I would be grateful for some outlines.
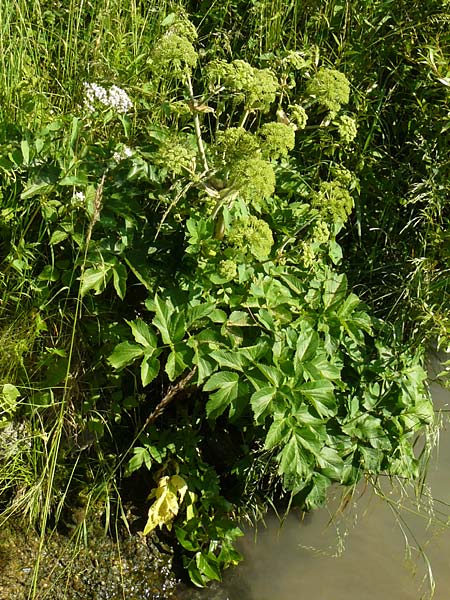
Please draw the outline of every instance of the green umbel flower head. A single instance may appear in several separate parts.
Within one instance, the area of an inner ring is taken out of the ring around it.
[[[171,73],[176,76],[181,76],[196,66],[198,56],[193,46],[189,40],[175,33],[169,31],[160,38],[151,56],[151,63],[153,71],[157,74],[162,75],[166,73]]]
[[[342,115],[336,123],[341,141],[345,144],[350,144],[355,138],[357,134],[357,128],[356,121],[351,117],[346,115]]]
[[[319,191],[313,196],[311,204],[320,211],[323,220],[332,224],[336,222],[345,223],[353,208],[353,199],[348,190],[337,181],[323,182],[320,186]]]
[[[264,260],[268,258],[274,241],[271,230],[268,224],[263,220],[251,215],[247,218],[241,218],[236,220],[233,224],[227,236],[227,242],[239,252],[245,255],[249,254],[258,260]]]
[[[223,157],[225,161],[233,161],[241,159],[244,157],[250,157],[260,152],[260,148],[257,138],[252,134],[248,132],[242,127],[231,127],[226,130],[217,134],[216,141],[216,147],[218,151]]]
[[[249,203],[253,203],[256,209],[258,205],[263,199],[271,197],[275,190],[275,174],[271,164],[259,156],[251,158],[245,158],[237,161],[231,165],[229,176],[233,186],[238,190],[241,197]]]
[[[245,110],[260,110],[263,112],[267,112],[274,101],[279,86],[274,74],[268,69],[258,69],[253,67],[245,61],[241,60],[236,60],[229,63],[222,60],[217,60],[210,63],[207,68],[207,75],[210,83],[214,85],[219,84],[224,86],[230,92],[234,92],[235,101],[238,103],[244,103]]]
[[[157,152],[154,156],[154,162],[159,166],[166,168],[167,171],[175,175],[180,175],[188,171],[192,171],[196,155],[196,146],[188,142],[188,138],[174,134],[170,134],[161,144]]]
[[[237,274],[237,265],[235,261],[228,259],[220,261],[218,266],[218,270],[219,276],[228,282],[236,278]]]
[[[289,109],[289,115],[291,119],[295,124],[299,130],[303,129],[306,127],[308,116],[305,110],[301,105],[296,104],[294,105],[290,105],[288,111]]]
[[[281,157],[287,156],[288,152],[294,148],[295,144],[295,132],[293,127],[283,123],[273,122],[265,123],[258,131],[258,135],[261,140],[261,148],[263,157],[271,159],[277,159]]]
[[[321,68],[312,79],[308,82],[307,89],[307,93],[315,98],[318,103],[324,106],[332,112],[336,113],[344,105],[348,104],[350,92],[350,83],[344,74],[336,70],[327,68]]]

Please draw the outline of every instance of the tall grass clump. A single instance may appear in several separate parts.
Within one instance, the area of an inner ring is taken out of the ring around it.
[[[433,411],[423,366],[427,341],[446,339],[446,207],[440,192],[445,192],[447,159],[440,141],[430,139],[422,117],[444,117],[446,80],[445,48],[430,18],[446,26],[439,10],[427,16],[430,27],[424,34],[420,5],[407,13],[387,2],[305,3],[254,2],[246,13],[241,2],[177,4],[105,0],[88,3],[16,1],[1,4],[2,89],[0,123],[1,206],[0,211],[1,294],[0,319],[0,476],[3,521],[18,513],[40,528],[42,550],[49,528],[61,526],[73,505],[102,511],[106,531],[127,520],[124,499],[144,507],[144,536],[165,535],[179,548],[185,569],[195,585],[203,586],[241,558],[235,547],[239,520],[279,501],[312,509],[324,503],[328,487],[335,482],[348,487],[381,473],[413,480],[420,476],[426,456],[414,451],[416,438],[433,426]],[[30,594],[38,594],[39,560]],[[389,50],[393,38],[402,52]],[[431,38],[433,51],[421,55]]]

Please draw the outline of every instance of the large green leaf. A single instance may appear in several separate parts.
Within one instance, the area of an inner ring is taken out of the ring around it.
[[[265,418],[270,411],[270,406],[277,392],[277,389],[273,387],[268,386],[262,388],[252,394],[251,399],[251,404],[256,422],[263,422]]]
[[[316,456],[317,463],[324,475],[335,481],[341,481],[343,474],[344,462],[338,451],[332,448],[326,446],[321,448],[321,451]]]
[[[141,357],[144,353],[142,346],[127,341],[118,344],[114,349],[112,353],[107,359],[114,369],[121,369],[133,363],[136,359]]]
[[[294,481],[298,482],[299,478],[307,478],[310,474],[310,464],[308,458],[305,454],[305,451],[296,435],[292,435],[289,441],[277,456],[279,463],[279,467],[278,471],[280,475],[287,476],[294,476]]]
[[[320,380],[305,383],[296,388],[313,406],[321,417],[330,417],[335,415],[337,411],[336,401],[334,395],[334,386],[329,380]]]
[[[228,368],[235,369],[241,371],[243,370],[242,359],[241,355],[240,350],[235,351],[225,350],[217,350],[209,353],[210,358],[211,358],[217,362],[221,368]]]
[[[321,352],[316,354],[311,361],[303,365],[303,373],[306,379],[317,380],[324,379],[328,379],[332,381],[339,381],[341,377],[341,366],[334,362],[329,361],[324,353]]]
[[[296,374],[302,373],[302,367],[304,363],[312,359],[316,353],[319,343],[319,337],[316,331],[309,326],[305,326],[300,332],[297,339],[296,349],[294,357],[294,369]]]
[[[265,440],[265,447],[268,451],[278,445],[288,437],[291,435],[291,430],[288,419],[283,415],[276,415],[273,422],[270,427]]]
[[[153,323],[158,330],[160,331],[162,339],[165,344],[170,344],[172,340],[170,334],[170,318],[174,311],[173,306],[171,302],[162,300],[158,295],[155,295],[154,302],[155,315],[153,319]]]
[[[127,270],[125,266],[118,262],[114,266],[112,270],[113,276],[113,284],[116,292],[120,299],[123,300],[125,296],[126,290],[127,274]]]
[[[212,375],[208,381],[203,386],[204,391],[209,392],[216,390],[218,390],[211,394],[206,406],[206,411],[208,418],[212,418],[214,419],[221,415],[233,400],[237,399],[239,384],[239,376],[237,373],[228,371],[222,371]]]
[[[100,294],[105,288],[112,275],[111,269],[111,265],[104,263],[98,267],[91,267],[85,270],[80,278],[81,280],[80,295],[83,297],[88,291],[93,290],[96,294]]]
[[[171,382],[173,381],[179,376],[187,369],[188,365],[185,359],[186,351],[182,344],[173,347],[173,350],[169,354],[166,363],[165,370]]]
[[[126,320],[132,331],[135,341],[140,344],[146,348],[157,348],[158,339],[154,332],[150,328],[142,319],[137,319],[133,321]]]
[[[145,356],[141,364],[141,380],[144,387],[156,378],[159,372],[160,368],[160,361],[156,358],[152,358],[149,356]]]
[[[331,308],[341,304],[346,296],[347,290],[347,280],[344,274],[339,275],[331,270],[327,270],[327,277],[324,283],[323,299],[323,303],[325,310],[329,310]]]
[[[331,482],[329,478],[322,474],[315,472],[312,479],[313,483],[311,490],[306,499],[306,504],[308,508],[316,508],[322,506],[326,500],[326,492],[329,487]]]
[[[283,379],[283,375],[278,368],[272,365],[267,365],[262,363],[258,363],[255,365],[258,369],[269,382],[272,385],[278,387],[280,386]]]

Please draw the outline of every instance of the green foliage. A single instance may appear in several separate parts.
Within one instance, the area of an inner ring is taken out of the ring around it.
[[[418,477],[422,462],[413,450],[417,436],[433,422],[421,343],[405,344],[404,332],[374,314],[372,295],[365,291],[366,304],[353,291],[359,261],[363,245],[367,271],[375,273],[377,245],[366,242],[379,237],[378,217],[386,224],[392,215],[374,192],[374,180],[392,172],[386,134],[375,114],[396,88],[386,88],[374,102],[362,65],[326,64],[318,47],[310,44],[306,33],[295,48],[257,43],[250,34],[245,53],[227,52],[210,36],[205,40],[182,10],[152,17],[143,5],[129,37],[116,31],[124,55],[105,65],[83,37],[77,46],[92,84],[71,64],[75,100],[56,103],[54,114],[41,108],[52,99],[47,87],[32,119],[19,102],[17,125],[0,122],[0,182],[1,317],[15,326],[0,328],[1,428],[32,441],[17,441],[18,464],[39,490],[26,509],[34,518],[41,511],[59,516],[69,495],[86,491],[103,499],[122,477],[139,478],[148,486],[146,534],[163,527],[171,530],[193,584],[203,586],[241,559],[234,546],[240,534],[237,518],[286,496],[310,510],[324,503],[330,484],[353,485],[364,476]],[[414,285],[435,332],[440,310],[442,340],[447,339],[446,313],[430,294],[449,292],[433,263],[447,269],[447,213],[437,193],[446,189],[443,147],[416,139],[427,165],[423,179],[393,206],[416,211],[427,253],[416,266]],[[261,27],[275,42],[283,36],[282,15],[269,19],[269,4],[262,2]],[[424,89],[410,124],[426,134],[418,116],[435,114]],[[389,248],[409,255],[414,233],[410,224]],[[24,506],[12,472],[1,479],[13,506]],[[343,6],[329,13],[317,9],[316,30],[323,33],[321,17],[335,30]],[[202,7],[196,17],[203,24],[226,17],[225,7],[214,14]],[[432,54],[433,76],[446,81],[444,56]],[[330,55],[354,60],[344,45]],[[107,36],[101,27],[97,44],[104,52]],[[0,466],[9,459],[0,445]],[[442,169],[431,173],[435,157]],[[365,17],[348,12],[357,24]],[[229,12],[239,9],[238,2],[227,5]],[[352,74],[352,91],[343,70]],[[46,487],[44,506],[39,492]]]

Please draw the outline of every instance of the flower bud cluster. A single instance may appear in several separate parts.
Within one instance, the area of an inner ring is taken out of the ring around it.
[[[197,152],[195,145],[191,144],[188,138],[181,135],[169,134],[167,138],[163,141],[154,157],[155,164],[166,169],[169,172],[175,175],[181,175],[188,171],[193,171]]]
[[[275,190],[275,174],[272,165],[260,156],[255,156],[251,158],[243,158],[231,165],[229,176],[232,183],[235,188],[239,189],[239,194],[246,202],[255,204],[256,209],[261,200],[271,197]]]
[[[348,104],[350,93],[350,84],[346,76],[342,73],[334,69],[325,68],[321,68],[312,79],[308,82],[307,89],[307,93],[315,98],[316,102],[325,107],[330,111],[336,113],[344,105]]]
[[[173,31],[168,31],[161,37],[152,54],[150,61],[149,61],[155,74],[164,75],[171,73],[176,76],[181,76],[187,71],[189,71],[196,66],[198,56],[196,51],[190,40]]]
[[[126,92],[121,88],[115,85],[111,86],[109,90],[95,83],[89,83],[85,82],[83,85],[84,87],[85,105],[90,112],[95,112],[99,105],[108,108],[114,109],[117,113],[124,114],[128,112],[133,108],[133,104]]]
[[[350,144],[355,138],[357,134],[357,127],[355,119],[351,118],[352,117],[346,115],[342,115],[336,123],[341,141],[345,144]]]
[[[241,60],[235,60],[230,63],[222,60],[211,61],[207,68],[207,75],[211,85],[215,85],[219,84],[224,86],[230,91],[235,94],[234,98],[237,103],[244,103],[245,110],[260,110],[263,112],[267,112],[274,101],[279,87],[276,77],[269,69],[257,69],[245,61]]]
[[[270,122],[262,125],[258,132],[258,136],[261,141],[260,143],[263,157],[266,158],[275,160],[287,156],[289,151],[293,149],[295,145],[295,131],[292,126],[277,122]]]
[[[322,219],[330,223],[338,222],[343,223],[346,221],[352,210],[354,205],[353,198],[347,189],[338,181],[334,180],[329,182],[322,182],[318,192],[314,194],[311,202],[312,206],[320,211]]]
[[[250,254],[258,260],[267,260],[274,242],[272,232],[269,226],[265,221],[254,216],[250,215],[249,217],[237,219],[233,224],[227,236],[227,241],[230,245],[234,246],[236,250],[246,254]]]

